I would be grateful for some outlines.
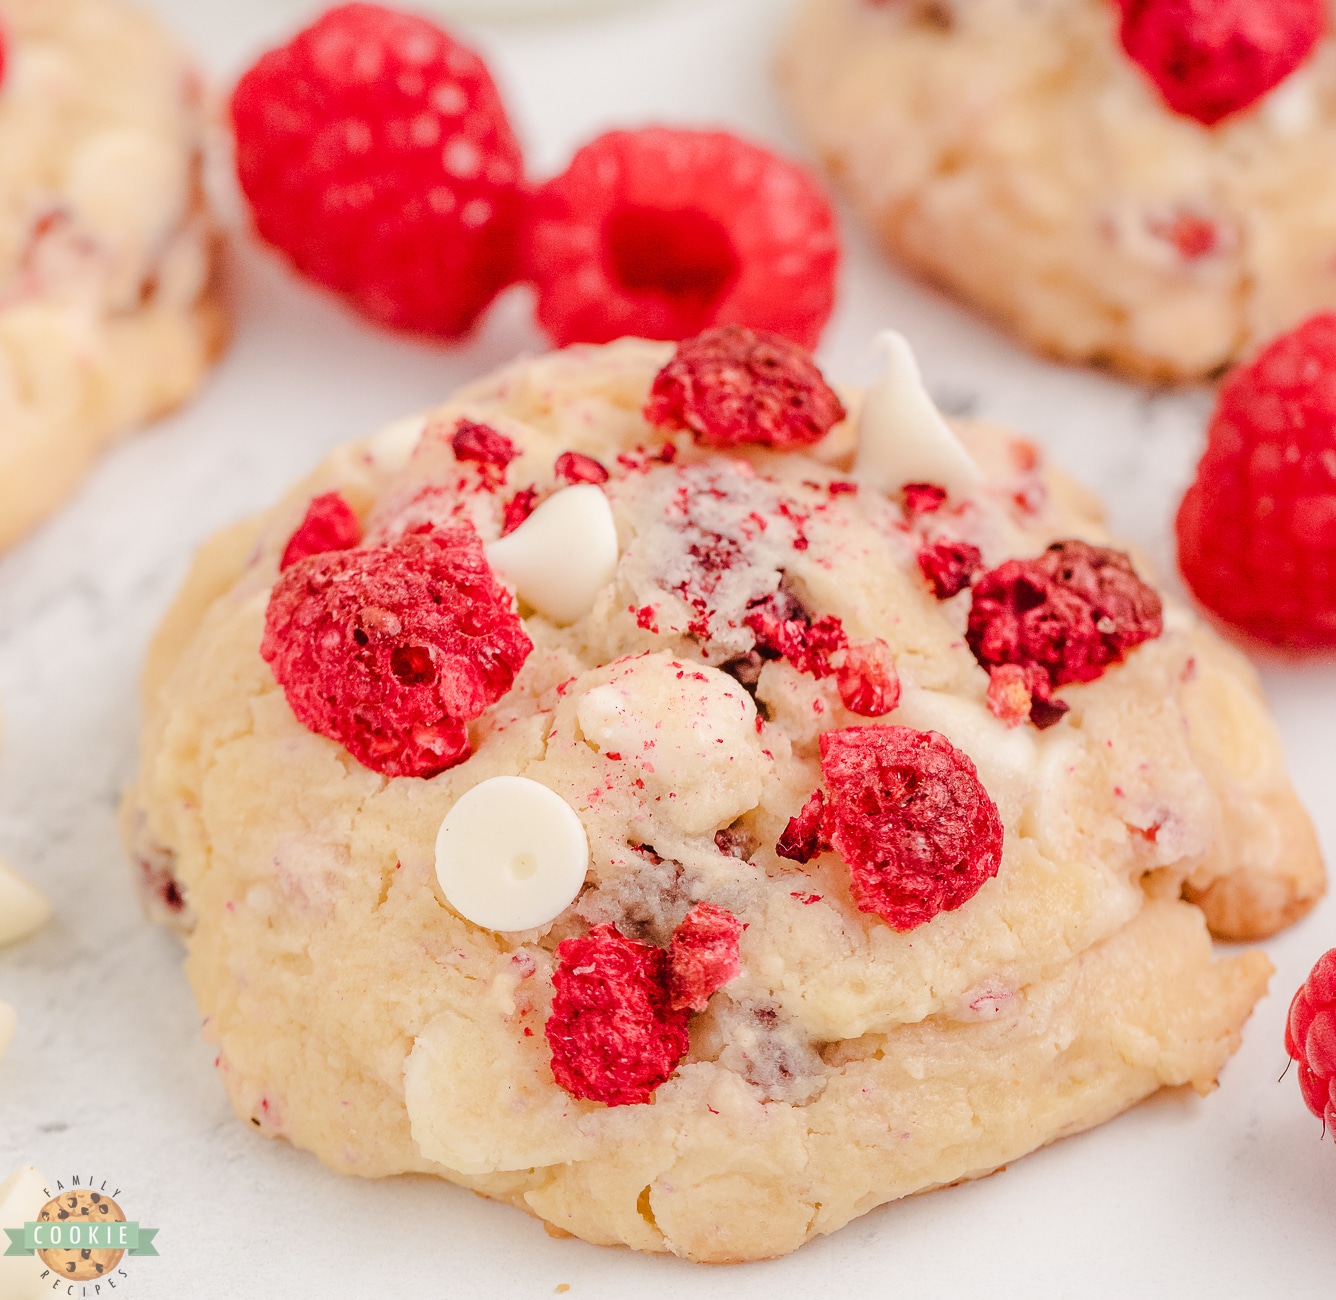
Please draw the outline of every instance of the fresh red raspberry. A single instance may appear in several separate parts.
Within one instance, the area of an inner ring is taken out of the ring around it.
[[[1171,109],[1209,126],[1251,105],[1293,72],[1306,59],[1326,27],[1326,0],[1118,0],[1122,11],[1121,38],[1125,51],[1150,77]]]
[[[493,488],[505,482],[506,467],[522,453],[512,440],[487,425],[460,418],[451,439],[452,452],[458,461],[478,464],[485,483]]]
[[[466,725],[507,692],[533,646],[512,608],[509,593],[495,581],[473,527],[463,524],[446,529],[408,534],[387,545],[313,555],[283,571],[270,596],[261,649],[298,720],[309,729],[343,744],[361,764],[385,775],[429,777],[465,759],[470,751]]]
[[[706,331],[679,344],[672,359],[656,376],[643,411],[647,422],[659,427],[689,430],[701,445],[724,448],[756,443],[785,451],[814,444],[846,416],[845,408],[806,352],[784,339],[735,325]]]
[[[836,672],[837,683],[842,702],[849,711],[863,717],[881,717],[893,711],[899,703],[900,685],[898,674],[889,646],[879,638],[848,643]]]
[[[554,995],[544,1031],[552,1053],[551,1068],[557,1083],[573,1096],[614,1106],[646,1103],[657,1088],[669,1078],[689,1049],[688,1012],[673,1008],[669,991],[669,956],[663,949],[624,938],[612,925],[598,925],[584,938],[566,939],[556,947],[558,965],[553,977]]]
[[[312,555],[333,551],[345,550],[357,545],[361,539],[362,533],[360,522],[350,506],[338,492],[334,491],[313,498],[301,523],[290,537],[280,561],[280,570],[285,570],[295,563]]]
[[[827,793],[823,800],[819,790],[787,828],[777,848],[779,855],[803,862],[832,846],[850,869],[852,895],[860,910],[876,914],[897,930],[907,931],[967,902],[1000,867],[1003,843],[1002,822],[970,759],[938,733],[899,726],[851,728],[823,733],[820,738],[822,773]]]
[[[966,589],[982,563],[982,553],[978,548],[967,543],[939,540],[920,549],[917,556],[919,568],[931,585],[938,600],[946,600]]]
[[[1271,343],[1248,365],[1236,369],[1223,383],[1196,477],[1180,505],[1176,523],[1179,565],[1188,585],[1203,604],[1227,622],[1260,639],[1288,647],[1336,646],[1336,314],[1319,314]]]
[[[1319,958],[1303,986],[1297,992],[1290,1006],[1285,1032],[1285,1048],[1289,1056],[1298,1063],[1299,1082],[1303,1097],[1310,1110],[1336,1133],[1336,949],[1332,949]]]
[[[725,909],[709,903],[701,903],[692,909],[674,931],[668,950],[670,1005],[676,1010],[704,1011],[711,995],[740,973],[739,939],[743,926],[734,915]]]
[[[554,467],[555,476],[569,484],[589,483],[602,484],[608,480],[609,472],[600,462],[592,457],[576,451],[565,451],[557,457]]]
[[[902,490],[906,512],[913,514],[924,514],[936,512],[945,501],[948,494],[942,486],[926,483],[911,483],[904,486]]]
[[[1031,719],[1040,727],[1057,722],[1067,707],[1050,699],[1052,689],[1063,684],[1094,681],[1135,646],[1161,635],[1163,606],[1157,593],[1138,578],[1126,554],[1073,539],[1056,542],[1035,559],[1010,560],[980,577],[974,586],[966,639],[979,664],[990,670],[1002,664],[1016,664],[1027,670],[1027,683],[1033,697]]]
[[[332,9],[285,45],[267,53],[241,77],[231,99],[238,172],[260,234],[288,255],[300,271],[351,299],[362,311],[390,325],[454,338],[467,332],[483,309],[517,274],[525,203],[521,154],[490,73],[476,54],[424,19],[369,4],[348,4]]]
[[[819,679],[829,676],[834,670],[830,662],[831,656],[847,646],[847,637],[838,617],[826,615],[813,620],[798,603],[781,590],[764,602],[752,607],[745,617],[745,623],[755,634],[757,648],[764,658],[784,658],[799,671]]]
[[[625,335],[674,340],[686,338],[712,325],[736,323],[774,332],[813,348],[833,306],[839,251],[837,220],[819,184],[803,168],[728,133],[656,128],[606,133],[577,152],[566,172],[539,188],[533,204],[529,238],[529,269],[538,289],[538,319],[558,343],[606,342]]]

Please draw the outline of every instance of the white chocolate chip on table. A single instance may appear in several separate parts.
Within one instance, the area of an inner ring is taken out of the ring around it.
[[[17,1169],[0,1184],[0,1228],[20,1228],[26,1223],[35,1220],[48,1199],[45,1180],[32,1165]],[[0,1251],[0,1296],[5,1300],[43,1300],[52,1294],[52,1283],[47,1266],[37,1255],[7,1256]]]

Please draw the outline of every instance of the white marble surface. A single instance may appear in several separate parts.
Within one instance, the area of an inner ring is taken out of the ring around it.
[[[145,642],[198,542],[217,526],[269,501],[332,445],[430,401],[518,350],[539,348],[523,290],[510,294],[467,348],[439,349],[376,332],[290,277],[271,256],[243,242],[237,257],[237,342],[196,403],[106,458],[74,502],[0,563],[0,687],[7,727],[0,767],[0,851],[48,889],[57,917],[36,939],[0,955],[0,995],[19,1008],[19,1033],[0,1069],[0,1175],[29,1160],[52,1178],[78,1171],[115,1180],[130,1216],[160,1228],[161,1259],[131,1261],[117,1297],[544,1296],[569,1283],[571,1297],[853,1296],[1330,1296],[1336,1288],[1336,1149],[1303,1108],[1293,1077],[1279,1082],[1287,1000],[1317,954],[1336,943],[1336,901],[1266,947],[1279,971],[1213,1097],[1163,1095],[1112,1124],[1021,1161],[997,1177],[881,1210],[777,1263],[721,1270],[550,1239],[536,1221],[430,1179],[352,1182],[235,1121],[216,1082],[172,938],[140,918],[114,828],[118,792],[135,765],[137,668]],[[1114,522],[1170,572],[1169,517],[1197,452],[1209,394],[1156,392],[1030,359],[985,325],[882,264],[851,225],[839,309],[821,353],[830,373],[853,381],[872,377],[871,333],[889,323],[908,333],[942,405],[1012,422],[1038,435],[1059,461],[1107,495]],[[502,81],[537,175],[556,169],[574,146],[608,124],[656,120],[720,122],[796,150],[767,74],[781,4],[771,0],[655,0],[557,23],[474,26]],[[1295,775],[1330,853],[1336,845],[1330,737],[1336,729],[1336,666],[1270,664],[1263,668]],[[305,7],[294,0],[152,0],[224,81]]]

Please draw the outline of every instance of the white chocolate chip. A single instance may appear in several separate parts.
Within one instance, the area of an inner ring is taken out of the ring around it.
[[[618,560],[618,542],[611,509],[602,489],[592,484],[581,484],[562,489],[537,507],[519,528],[485,547],[489,564],[515,588],[519,596],[537,612],[558,625],[572,624],[590,611],[598,595],[614,577]]]
[[[587,744],[635,768],[662,815],[688,835],[715,831],[758,804],[768,766],[756,728],[755,702],[735,679],[719,670],[696,662],[684,663],[661,651],[613,664],[612,680],[583,694],[577,706],[577,718]]]
[[[0,1227],[17,1227],[34,1220],[48,1199],[45,1180],[32,1165],[16,1170],[0,1184]],[[36,1255],[7,1257],[0,1253],[0,1295],[7,1300],[38,1300],[52,1294],[49,1271],[41,1259]]]
[[[97,133],[79,148],[70,161],[66,184],[66,195],[82,225],[98,234],[115,251],[140,256],[155,248],[178,221],[185,204],[186,178],[184,159],[173,142],[156,138],[144,131],[118,128]]]
[[[408,462],[419,443],[428,421],[426,416],[420,414],[401,419],[382,428],[365,440],[364,449],[379,468],[392,472],[399,470]]]
[[[550,923],[576,899],[585,879],[589,858],[588,839],[579,817],[560,795],[538,782],[514,775],[488,778],[462,796],[443,820],[436,841],[436,870],[441,889],[450,905],[468,920],[487,929],[505,932],[528,930]]]
[[[923,385],[916,359],[905,338],[896,331],[884,330],[874,340],[887,356],[887,368],[881,380],[868,391],[859,416],[855,473],[883,491],[892,492],[909,483],[931,483],[944,488],[951,497],[965,497],[983,481],[981,471],[939,413]]]
[[[1266,120],[1279,136],[1290,138],[1304,134],[1312,128],[1320,113],[1311,68],[1304,68],[1295,71],[1287,77],[1268,95],[1263,99],[1261,107]]]
[[[0,947],[17,941],[36,931],[51,915],[51,905],[43,894],[4,863],[0,861]]]

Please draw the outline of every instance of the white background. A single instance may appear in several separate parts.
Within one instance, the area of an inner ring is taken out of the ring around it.
[[[354,1182],[236,1121],[214,1076],[173,938],[140,918],[114,826],[118,794],[135,767],[138,667],[145,643],[199,541],[218,526],[267,503],[335,444],[446,396],[456,384],[524,350],[540,349],[523,289],[510,293],[467,347],[438,348],[380,333],[290,277],[276,259],[241,239],[235,259],[236,343],[195,403],[110,455],[62,512],[0,562],[0,688],[7,724],[0,774],[0,851],[51,893],[58,912],[43,934],[0,955],[0,996],[19,1008],[19,1035],[0,1069],[0,1172],[31,1161],[50,1179],[75,1172],[113,1179],[129,1216],[160,1228],[161,1259],[130,1261],[117,1297],[544,1297],[568,1283],[572,1299],[636,1296],[1331,1296],[1336,1293],[1336,1146],[1303,1107],[1293,1075],[1281,1082],[1283,1017],[1291,994],[1321,951],[1336,944],[1336,900],[1266,947],[1279,971],[1213,1097],[1162,1095],[1107,1126],[1025,1159],[991,1179],[885,1208],[777,1263],[717,1269],[548,1238],[539,1222],[429,1178]],[[985,324],[887,267],[849,221],[839,306],[820,353],[829,374],[848,381],[872,378],[871,332],[892,324],[908,333],[942,405],[1010,422],[1038,436],[1058,461],[1106,495],[1115,525],[1172,573],[1169,520],[1198,452],[1210,393],[1155,391],[1031,359]],[[543,24],[471,22],[466,30],[492,61],[537,178],[559,170],[574,147],[605,127],[659,121],[720,123],[800,153],[771,85],[770,65],[785,4],[764,0],[650,0]],[[1274,663],[1262,666],[1295,777],[1330,854],[1336,842],[1331,750],[1336,729],[1336,666]],[[224,85],[304,10],[297,0],[152,0]]]

